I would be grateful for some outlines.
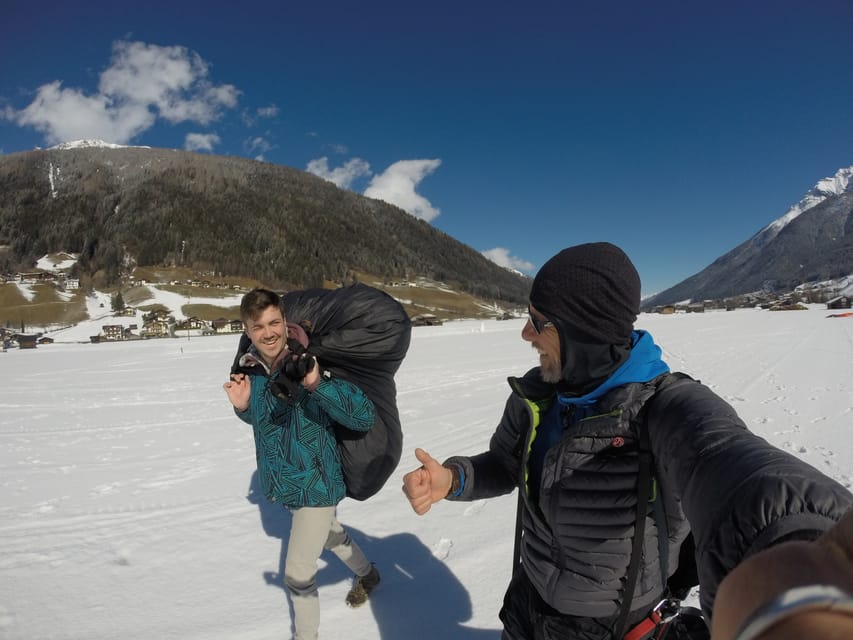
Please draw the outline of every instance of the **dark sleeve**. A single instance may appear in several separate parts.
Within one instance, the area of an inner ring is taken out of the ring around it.
[[[719,582],[745,557],[785,540],[815,538],[835,523],[853,502],[853,497],[845,488],[804,461],[775,447],[749,431],[734,409],[707,387],[692,380],[682,380],[669,385],[657,394],[649,410],[648,422],[657,469],[664,487],[680,500],[695,540],[702,609],[710,616]]]
[[[445,461],[444,465],[457,468],[464,476],[464,486],[459,497],[448,496],[449,500],[469,501],[493,497],[509,493],[517,486],[520,470],[523,438],[529,418],[524,402],[517,395],[511,395],[506,404],[502,419],[491,438],[489,450],[471,457],[455,456]]]

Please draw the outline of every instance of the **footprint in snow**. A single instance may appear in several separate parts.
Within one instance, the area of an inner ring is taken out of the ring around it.
[[[446,538],[442,538],[433,548],[433,555],[440,560],[445,560],[449,555],[453,544],[452,540]]]
[[[788,441],[783,444],[784,448],[788,449],[797,453],[804,454],[809,452],[808,448],[804,446],[795,444],[795,443]]]
[[[463,513],[464,516],[470,516],[479,514],[483,509],[485,505],[485,500],[480,500],[475,502],[474,502],[467,506]]]

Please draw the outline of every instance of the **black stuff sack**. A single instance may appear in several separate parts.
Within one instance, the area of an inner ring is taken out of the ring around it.
[[[360,433],[341,426],[335,427],[348,497],[362,501],[376,494],[384,485],[399,463],[402,451],[402,431],[396,401],[396,388],[394,377],[408,350],[411,333],[411,323],[401,304],[381,290],[360,283],[334,290],[316,289],[289,292],[282,297],[287,323],[300,325],[308,335],[308,353],[314,356],[322,369],[332,376],[346,380],[360,387],[375,405],[375,424],[369,431]],[[251,343],[245,333],[241,338],[234,367]]]

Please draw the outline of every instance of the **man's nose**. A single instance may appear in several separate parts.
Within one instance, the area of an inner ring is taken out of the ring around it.
[[[533,342],[537,335],[535,331],[532,326],[531,320],[528,318],[522,330],[521,335],[522,339],[529,342]]]

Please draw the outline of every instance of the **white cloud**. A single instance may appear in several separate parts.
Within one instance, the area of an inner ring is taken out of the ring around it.
[[[214,146],[220,142],[220,137],[214,133],[207,134],[197,133],[190,133],[186,135],[184,147],[186,150],[193,151],[212,151]]]
[[[482,253],[485,257],[502,267],[528,273],[535,269],[532,263],[510,255],[507,248],[497,247],[483,252]]]
[[[267,107],[258,108],[257,113],[258,117],[265,118],[271,118],[276,117],[279,113],[279,109],[276,105],[271,105]]]
[[[268,105],[270,106],[258,108],[253,112],[247,109],[244,109],[241,114],[242,121],[245,125],[250,127],[256,125],[259,119],[266,119],[275,118],[280,112],[279,107],[272,105]]]
[[[114,44],[110,66],[101,74],[97,93],[90,95],[79,89],[62,87],[61,81],[54,81],[37,88],[35,99],[22,110],[6,109],[2,116],[22,126],[30,126],[43,133],[48,144],[84,138],[100,139],[119,144],[126,143],[154,125],[158,117],[173,123],[188,121],[207,124],[221,117],[223,109],[235,108],[240,91],[230,84],[213,85],[208,78],[208,65],[199,55],[181,46],[164,47],[138,42],[119,41]]]
[[[244,142],[245,148],[250,152],[259,152],[264,153],[274,148],[272,144],[263,137],[257,135],[256,137],[248,139]]]
[[[416,192],[416,188],[423,179],[437,169],[442,161],[438,159],[425,159],[421,160],[404,160],[396,162],[387,168],[384,173],[375,175],[363,195],[369,197],[383,200],[403,209],[415,217],[430,221],[439,215],[440,211],[436,208],[425,198]]]
[[[250,153],[255,153],[254,159],[260,161],[265,161],[265,153],[275,148],[275,146],[262,136],[257,136],[244,141],[244,148]]]
[[[346,189],[357,179],[364,176],[370,175],[370,166],[368,162],[360,158],[352,158],[343,165],[334,169],[330,169],[328,163],[328,158],[324,156],[318,159],[311,160],[306,167],[306,171],[332,182],[340,188]]]

